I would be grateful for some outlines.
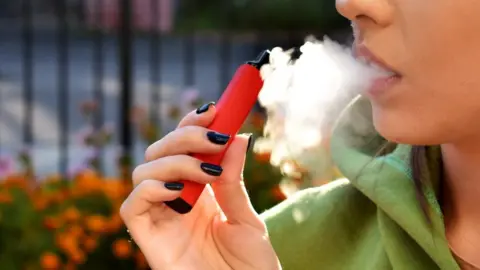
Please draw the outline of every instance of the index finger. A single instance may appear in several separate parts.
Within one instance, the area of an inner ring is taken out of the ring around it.
[[[216,112],[215,103],[216,102],[211,102],[204,104],[197,109],[187,114],[179,123],[177,127],[178,128],[180,128],[186,126],[194,125],[198,126],[207,127],[213,120]]]

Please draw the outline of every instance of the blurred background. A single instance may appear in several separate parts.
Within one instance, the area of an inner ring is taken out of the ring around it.
[[[129,177],[132,167],[143,161],[143,152],[148,144],[160,138],[174,128],[180,117],[205,102],[217,100],[240,64],[255,58],[263,50],[279,46],[286,49],[302,45],[307,35],[326,36],[342,43],[349,43],[351,39],[349,23],[336,12],[333,0],[95,0],[1,0],[0,5],[0,269],[147,269],[143,256],[129,240],[118,214],[120,204],[131,189]],[[286,196],[278,184],[286,178],[269,164],[269,153],[250,153],[244,177],[255,208],[260,212],[282,201]],[[321,184],[338,176],[334,167],[321,179],[308,179],[308,173],[302,172],[289,180],[299,189]],[[255,108],[242,130],[261,136],[264,120],[261,108]]]

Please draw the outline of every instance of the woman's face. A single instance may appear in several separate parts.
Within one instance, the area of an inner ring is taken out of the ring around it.
[[[400,78],[389,87],[369,96],[372,102],[375,127],[383,136],[392,141],[403,143],[425,145],[461,142],[467,140],[480,140],[480,0],[336,0],[338,12],[352,21],[356,39],[355,45],[364,46],[374,55],[399,74]]]

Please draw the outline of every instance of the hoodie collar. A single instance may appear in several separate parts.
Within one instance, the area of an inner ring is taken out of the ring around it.
[[[386,154],[378,155],[378,149],[388,143],[374,129],[370,102],[366,98],[358,97],[345,109],[337,122],[331,138],[331,151],[333,160],[340,171],[355,187],[372,201],[416,241],[442,269],[459,269],[451,254],[445,235],[445,231],[442,213],[437,199],[440,188],[441,157],[439,147],[428,147],[422,159],[426,161],[421,166],[424,172],[425,194],[430,207],[431,225],[427,222],[416,197],[415,186],[412,179],[412,173],[410,165],[410,154],[412,146],[400,144],[391,145],[393,150]]]

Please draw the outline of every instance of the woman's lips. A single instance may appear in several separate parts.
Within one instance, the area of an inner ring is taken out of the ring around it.
[[[375,97],[381,94],[400,82],[402,78],[398,75],[391,75],[393,76],[379,78],[374,80],[373,81],[368,89],[367,88],[366,94],[372,97]]]
[[[391,88],[400,82],[402,77],[399,73],[389,66],[382,60],[374,55],[366,46],[360,45],[356,45],[354,48],[354,54],[356,58],[382,71],[386,75],[382,75],[377,78],[373,80],[369,88],[367,89],[366,94],[372,97],[377,96]]]

